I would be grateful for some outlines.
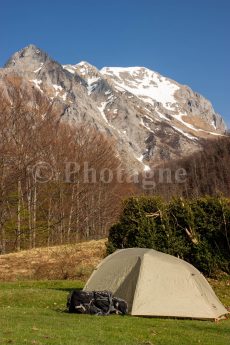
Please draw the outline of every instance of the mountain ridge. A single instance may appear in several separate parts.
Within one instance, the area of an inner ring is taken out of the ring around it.
[[[85,61],[72,65],[63,65],[49,57],[47,53],[33,45],[29,45],[12,55],[0,72],[0,87],[8,89],[4,82],[4,75],[18,75],[29,83],[38,92],[60,108],[61,117],[63,121],[78,123],[83,122],[90,125],[114,138],[116,142],[119,155],[128,167],[139,171],[143,170],[147,171],[151,167],[168,160],[186,156],[195,151],[202,149],[203,141],[207,139],[212,139],[225,134],[226,126],[221,116],[215,112],[210,102],[202,96],[188,87],[144,67],[105,67],[99,70],[94,66]]]

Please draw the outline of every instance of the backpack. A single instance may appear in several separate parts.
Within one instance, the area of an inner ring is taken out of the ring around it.
[[[122,299],[115,297],[113,297],[112,300],[113,300],[113,304],[115,311],[115,313],[120,315],[124,315],[128,313],[128,305],[126,301]]]
[[[128,308],[127,303],[123,300],[117,297],[113,297],[111,292],[107,291],[97,291],[89,292],[73,290],[69,295],[67,299],[67,308],[70,313],[88,314],[101,315],[108,315],[113,313],[123,315],[127,314]]]

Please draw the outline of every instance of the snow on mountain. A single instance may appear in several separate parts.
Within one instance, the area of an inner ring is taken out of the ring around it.
[[[74,65],[63,65],[63,68],[69,72],[73,74],[76,72],[76,66]]]
[[[43,93],[43,91],[40,86],[41,83],[42,85],[42,80],[32,79],[34,80],[30,80],[31,82],[35,84],[35,85],[40,91],[41,92]]]
[[[161,102],[165,109],[173,110],[173,105],[177,102],[174,96],[176,90],[180,89],[175,83],[171,82],[166,78],[155,72],[143,67],[129,67],[125,68],[117,67],[104,67],[100,72],[104,75],[106,75],[113,79],[115,84],[120,88],[128,91],[136,96],[142,100],[153,105],[157,102]]]
[[[215,112],[210,102],[200,95],[189,88],[144,67],[105,67],[100,70],[84,61],[73,65],[62,65],[50,58],[46,53],[31,44],[13,55],[8,61],[4,68],[0,70],[0,85],[7,89],[4,79],[4,75],[17,74],[24,80],[28,93],[28,85],[40,92],[42,96],[48,98],[60,111],[61,119],[72,122],[84,122],[114,138],[117,143],[117,148],[121,158],[128,168],[147,171],[151,165],[156,165],[166,160],[182,157],[202,148],[203,139],[212,138],[224,134],[226,127],[221,116]]]

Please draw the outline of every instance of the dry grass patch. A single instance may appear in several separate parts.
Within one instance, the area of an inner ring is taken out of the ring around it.
[[[187,123],[194,126],[195,127],[199,129],[202,129],[206,131],[214,131],[214,128],[210,125],[206,123],[203,119],[196,116],[192,117],[184,116],[182,116],[182,120]]]
[[[199,137],[205,139],[211,139],[215,140],[215,137],[208,132],[215,132],[214,128],[210,125],[209,125],[203,120],[197,117],[192,117],[182,116],[182,120],[189,125],[191,125],[198,129],[200,129],[199,132]],[[195,129],[189,128],[184,124],[179,121],[177,124],[177,127],[184,131],[185,129],[192,135],[197,136],[197,132]]]
[[[97,241],[93,241],[83,242],[78,244],[57,246],[46,248],[39,248],[0,256],[0,280],[5,281],[10,281],[31,279],[35,280],[42,279],[79,279],[83,280],[87,279],[93,270],[105,255],[105,246],[106,240],[99,240]]]

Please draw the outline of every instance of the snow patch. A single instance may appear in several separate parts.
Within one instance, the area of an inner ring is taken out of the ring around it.
[[[126,91],[125,89],[117,85],[115,85],[115,89],[123,93],[127,92]]]
[[[175,126],[171,125],[171,127],[175,129],[177,131],[181,133],[181,134],[189,139],[195,141],[193,140],[198,140],[198,138],[191,135],[190,135],[182,130]]]
[[[39,68],[34,71],[34,73],[38,73],[41,69],[44,64],[45,63],[41,63]]]
[[[114,94],[110,94],[107,99],[108,99],[108,101],[112,102],[112,101],[116,99],[117,98],[112,95]]]
[[[65,93],[61,96],[64,101],[66,101],[67,95],[67,93]]]
[[[55,90],[56,90],[55,95],[55,97],[57,97],[60,91],[61,92],[63,89],[61,86],[54,84],[52,85]]]
[[[140,125],[144,127],[150,132],[154,133],[148,125],[149,124],[145,124],[143,120],[143,118],[141,118],[140,121]]]
[[[177,102],[174,96],[175,92],[180,88],[177,85],[168,79],[159,75],[159,74],[150,70],[146,68],[138,67],[129,67],[125,68],[119,67],[103,67],[100,72],[104,75],[113,76],[116,87],[119,91],[125,90],[131,93],[144,101],[153,105],[157,102],[161,102],[165,109],[173,110],[174,104]]]
[[[151,170],[151,169],[148,165],[144,164],[144,171],[146,172]]]
[[[106,117],[104,112],[106,107],[110,102],[101,102],[101,106],[99,107],[98,108],[99,112],[100,111],[102,117],[107,124],[117,132],[121,135],[122,135],[121,131],[117,128],[115,127],[110,123],[108,121]]]
[[[100,112],[102,116],[102,117],[106,122],[107,124],[108,122],[108,121],[105,115],[104,111],[106,107],[106,105],[109,103],[107,102],[102,102],[100,107],[98,107],[98,109]]]
[[[56,91],[60,90],[58,91],[62,91],[63,88],[61,86],[54,84],[53,83],[53,87]]]
[[[42,85],[42,80],[32,79],[34,80],[29,80],[33,83],[34,83],[37,88],[43,93],[43,91],[40,86],[41,83]]]
[[[186,122],[182,119],[183,116],[187,116],[181,113],[180,113],[176,115],[173,115],[173,117],[177,119],[179,121],[185,126],[193,130],[197,131],[199,130],[192,125]]]
[[[66,70],[72,74],[75,74],[76,70],[76,66],[74,65],[63,65],[62,67]]]
[[[144,156],[142,155],[139,157],[135,156],[136,159],[141,163],[142,163],[143,167],[144,166],[143,170],[146,172],[151,170],[149,166],[143,163],[143,161]]]
[[[88,78],[87,81],[88,87],[87,85],[88,94],[89,96],[96,87],[98,85],[96,84],[99,79],[100,81],[100,77],[90,77],[92,78]]]
[[[80,62],[76,65],[81,66],[87,67],[85,66],[89,64],[85,61],[82,61]]]
[[[147,115],[144,115],[145,119],[146,117],[150,122],[154,122],[152,118]]]
[[[216,124],[217,123],[213,120],[211,123],[211,124],[214,128],[216,130],[217,129]]]
[[[157,113],[160,118],[167,121],[170,121],[165,115],[156,110]]]

